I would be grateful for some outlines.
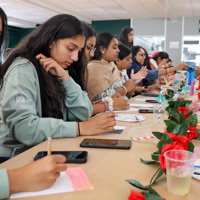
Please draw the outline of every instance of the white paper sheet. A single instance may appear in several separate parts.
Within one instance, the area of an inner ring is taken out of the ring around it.
[[[144,97],[142,98],[138,98],[134,100],[136,101],[140,101],[144,102],[146,100],[154,100],[158,97]]]
[[[115,111],[113,112],[125,112],[138,111],[138,109],[133,108],[129,107],[131,108],[127,110]]]
[[[147,108],[153,107],[153,104],[130,104],[131,107],[141,107],[146,108],[149,107]]]
[[[15,193],[11,194],[10,199],[17,198],[27,197],[36,196],[46,195],[58,193],[70,192],[80,190],[89,189],[93,189],[93,187],[90,182],[82,167],[77,167],[75,168],[70,168],[65,171],[60,173],[60,176],[52,186],[46,189],[40,191],[30,192],[23,192]],[[68,170],[68,175],[67,173]]]
[[[127,127],[125,126],[114,126],[114,129],[117,130],[123,130]]]

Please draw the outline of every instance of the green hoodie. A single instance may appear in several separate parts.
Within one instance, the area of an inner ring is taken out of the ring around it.
[[[93,108],[86,92],[82,91],[79,85],[75,83],[73,79],[70,78],[62,83],[66,89],[66,96],[63,107],[63,119],[47,118],[42,118],[42,114],[39,82],[36,70],[32,63],[26,59],[17,57],[8,69],[4,77],[4,82],[3,87],[0,92],[0,157],[10,157],[16,154],[18,154],[46,140],[50,136],[53,138],[76,137],[77,129],[76,121],[86,121],[91,117]],[[70,121],[66,122],[67,112],[68,107],[68,117]]]
[[[6,169],[0,169],[0,199],[5,199],[9,198],[9,182],[8,178],[7,171]]]

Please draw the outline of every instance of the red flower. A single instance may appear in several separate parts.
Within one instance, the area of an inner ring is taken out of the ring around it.
[[[188,127],[188,131],[186,135],[186,137],[189,139],[187,140],[192,140],[198,137],[199,135],[197,132],[196,128],[191,126]]]
[[[176,135],[172,133],[166,133],[172,138],[173,142],[169,144],[164,144],[166,145],[162,148],[161,153],[159,157],[160,163],[163,170],[167,169],[166,168],[166,164],[165,160],[164,153],[169,150],[175,150],[173,149],[180,150],[188,150],[188,138],[186,136],[180,135]]]
[[[191,116],[187,115],[186,115],[189,111],[185,108],[187,107],[178,107],[179,114],[182,110],[182,112],[185,116],[186,120]]]
[[[131,190],[131,193],[129,197],[127,198],[130,200],[145,200],[145,198],[143,194],[135,192],[134,190]]]

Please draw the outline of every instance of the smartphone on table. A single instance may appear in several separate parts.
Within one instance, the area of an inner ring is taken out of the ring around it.
[[[87,162],[88,152],[86,151],[52,151],[51,153],[52,155],[59,154],[64,155],[66,158],[66,163],[85,163]],[[35,160],[37,160],[46,156],[47,156],[47,151],[40,151],[42,152],[38,152],[34,159]]]
[[[155,97],[158,97],[159,95],[160,94],[151,93],[147,93],[141,92],[141,96]]]
[[[104,139],[90,138],[86,138],[81,142],[80,146],[83,147],[96,148],[100,148],[117,149],[130,149],[131,145],[131,141],[129,140],[124,140],[108,139]]]
[[[138,109],[139,113],[153,113],[153,110],[149,109],[139,109],[139,111]]]
[[[159,103],[155,100],[145,100],[145,102],[150,103]]]

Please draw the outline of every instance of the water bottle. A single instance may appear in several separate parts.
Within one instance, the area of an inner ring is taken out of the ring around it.
[[[173,83],[177,91],[179,89],[181,85],[182,79],[180,72],[181,71],[177,71],[174,77],[174,79]]]
[[[191,88],[190,92],[190,96],[194,95],[194,87],[195,73],[194,68],[190,66],[191,67],[187,67],[189,68],[188,71],[188,84]]]

